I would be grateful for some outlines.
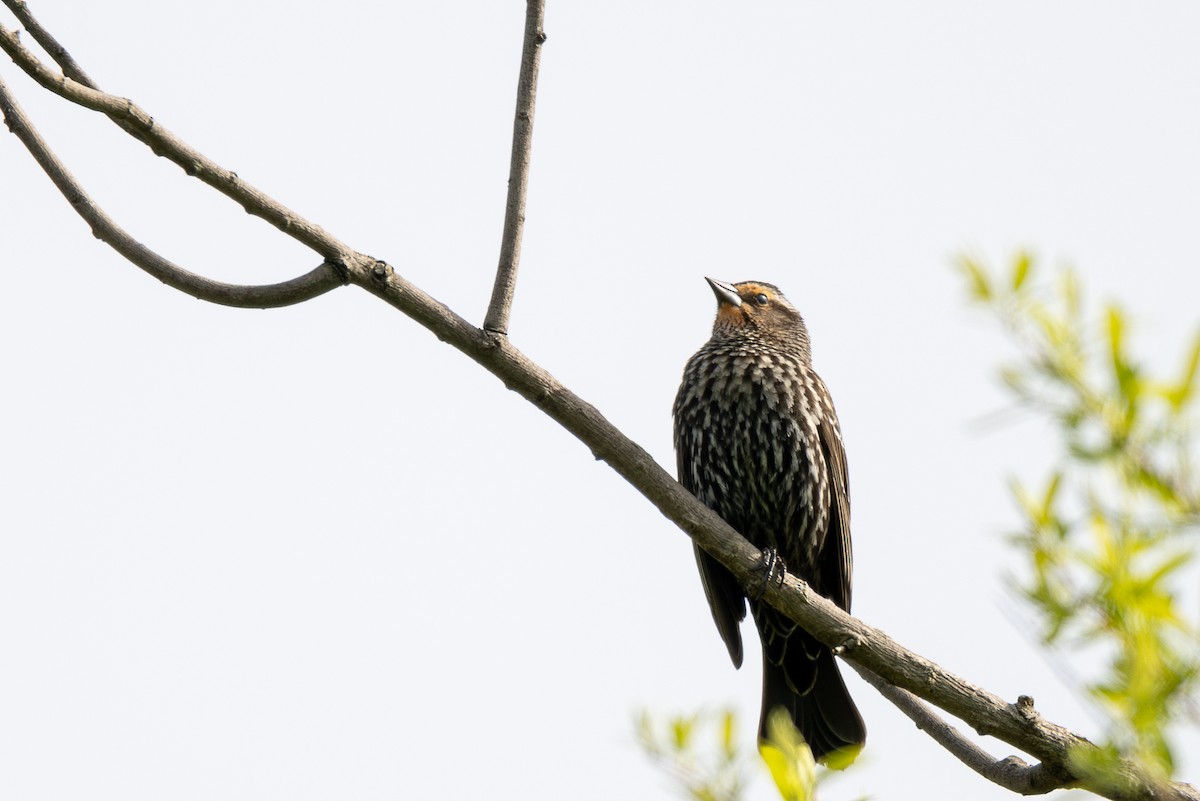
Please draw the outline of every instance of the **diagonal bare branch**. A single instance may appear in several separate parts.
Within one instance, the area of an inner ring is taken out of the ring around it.
[[[212,280],[181,268],[140,243],[114,222],[90,197],[37,133],[15,101],[4,82],[0,78],[0,110],[8,127],[29,150],[37,162],[79,215],[88,223],[96,237],[111,246],[131,262],[168,285],[201,299],[227,306],[266,308],[296,304],[320,295],[344,283],[337,269],[327,262],[304,275],[286,282],[269,285],[237,285]]]
[[[518,85],[506,208],[500,256],[491,299],[486,315],[483,327],[487,331],[503,335],[507,333],[520,256],[525,215],[527,186],[531,154],[533,124],[541,48],[546,38],[543,29],[545,0],[527,0],[527,8],[522,57]]]

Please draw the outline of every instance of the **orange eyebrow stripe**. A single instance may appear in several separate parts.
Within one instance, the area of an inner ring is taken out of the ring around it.
[[[750,295],[765,294],[770,298],[774,298],[774,292],[770,289],[757,283],[750,282],[736,285],[740,294],[748,294]]]

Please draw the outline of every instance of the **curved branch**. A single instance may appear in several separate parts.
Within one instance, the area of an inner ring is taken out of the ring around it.
[[[27,148],[37,162],[79,215],[89,224],[94,235],[137,266],[170,286],[204,300],[227,306],[264,308],[296,304],[320,295],[345,283],[333,264],[326,262],[304,275],[286,282],[268,285],[238,285],[216,281],[196,274],[176,265],[136,240],[112,220],[92,199],[40,137],[14,100],[4,82],[0,78],[0,110],[8,127]]]
[[[247,213],[262,218],[285,234],[314,250],[328,261],[339,263],[350,256],[351,249],[317,225],[295,213],[252,185],[242,181],[235,172],[225,169],[155,122],[153,118],[130,100],[105,93],[63,75],[54,73],[21,43],[17,34],[0,25],[0,46],[20,68],[44,88],[76,104],[104,114],[154,152],[180,166],[186,174],[197,178],[241,205]]]
[[[1043,794],[1072,785],[1072,776],[1042,763],[1030,765],[1015,755],[997,761],[986,751],[959,733],[955,728],[944,721],[911,693],[888,683],[876,674],[861,665],[851,663],[860,676],[896,706],[935,741],[970,768],[988,780],[1006,789],[1024,795]]]
[[[511,305],[514,294],[525,218],[526,196],[531,153],[533,122],[541,46],[546,38],[542,28],[545,0],[527,0],[527,8],[522,59],[519,76],[506,209],[500,257],[491,299],[482,328],[502,335],[507,333]]]

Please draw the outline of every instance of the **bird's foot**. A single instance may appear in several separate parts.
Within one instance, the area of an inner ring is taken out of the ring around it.
[[[761,550],[757,576],[749,588],[752,602],[759,602],[772,582],[782,586],[787,573],[787,566],[775,547],[768,547]]]

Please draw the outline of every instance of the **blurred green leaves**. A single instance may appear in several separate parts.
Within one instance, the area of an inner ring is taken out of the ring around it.
[[[657,720],[644,710],[640,715],[637,728],[639,742],[646,753],[666,770],[689,798],[695,801],[741,801],[745,780],[744,756],[739,748],[733,711],[727,710],[716,714],[697,714],[671,717],[663,721]]]
[[[816,765],[810,748],[784,708],[778,707],[771,712],[767,721],[768,740],[760,745],[760,753],[782,798],[786,801],[810,801],[814,798],[816,782]]]
[[[829,768],[815,764],[811,750],[785,710],[777,708],[768,719],[768,739],[758,743],[758,759],[752,750],[740,748],[734,712],[728,710],[717,713],[700,713],[659,719],[646,712],[641,713],[637,726],[638,738],[644,752],[663,767],[687,798],[697,801],[740,801],[755,774],[765,766],[779,796],[786,801],[813,801],[818,787],[824,780],[852,765],[861,747],[833,753]]]
[[[1000,369],[1003,382],[1019,403],[1051,421],[1061,438],[1061,456],[1040,488],[1013,481],[1013,493],[1023,518],[1022,529],[1011,539],[1029,568],[1012,583],[1042,625],[1041,638],[1049,646],[1103,654],[1105,669],[1087,679],[1083,689],[1109,722],[1107,747],[1075,767],[1092,775],[1105,775],[1121,756],[1132,758],[1162,777],[1170,776],[1174,761],[1168,732],[1193,709],[1200,664],[1197,619],[1186,616],[1179,603],[1180,588],[1195,585],[1194,564],[1200,520],[1200,484],[1194,471],[1197,366],[1200,362],[1200,334],[1193,338],[1178,369],[1158,378],[1131,352],[1128,315],[1117,305],[1106,306],[1094,324],[1087,321],[1078,278],[1072,271],[1062,270],[1052,282],[1038,282],[1031,255],[1016,255],[1006,275],[994,273],[970,257],[959,260],[971,299],[992,312],[1018,347],[1018,359]]]

